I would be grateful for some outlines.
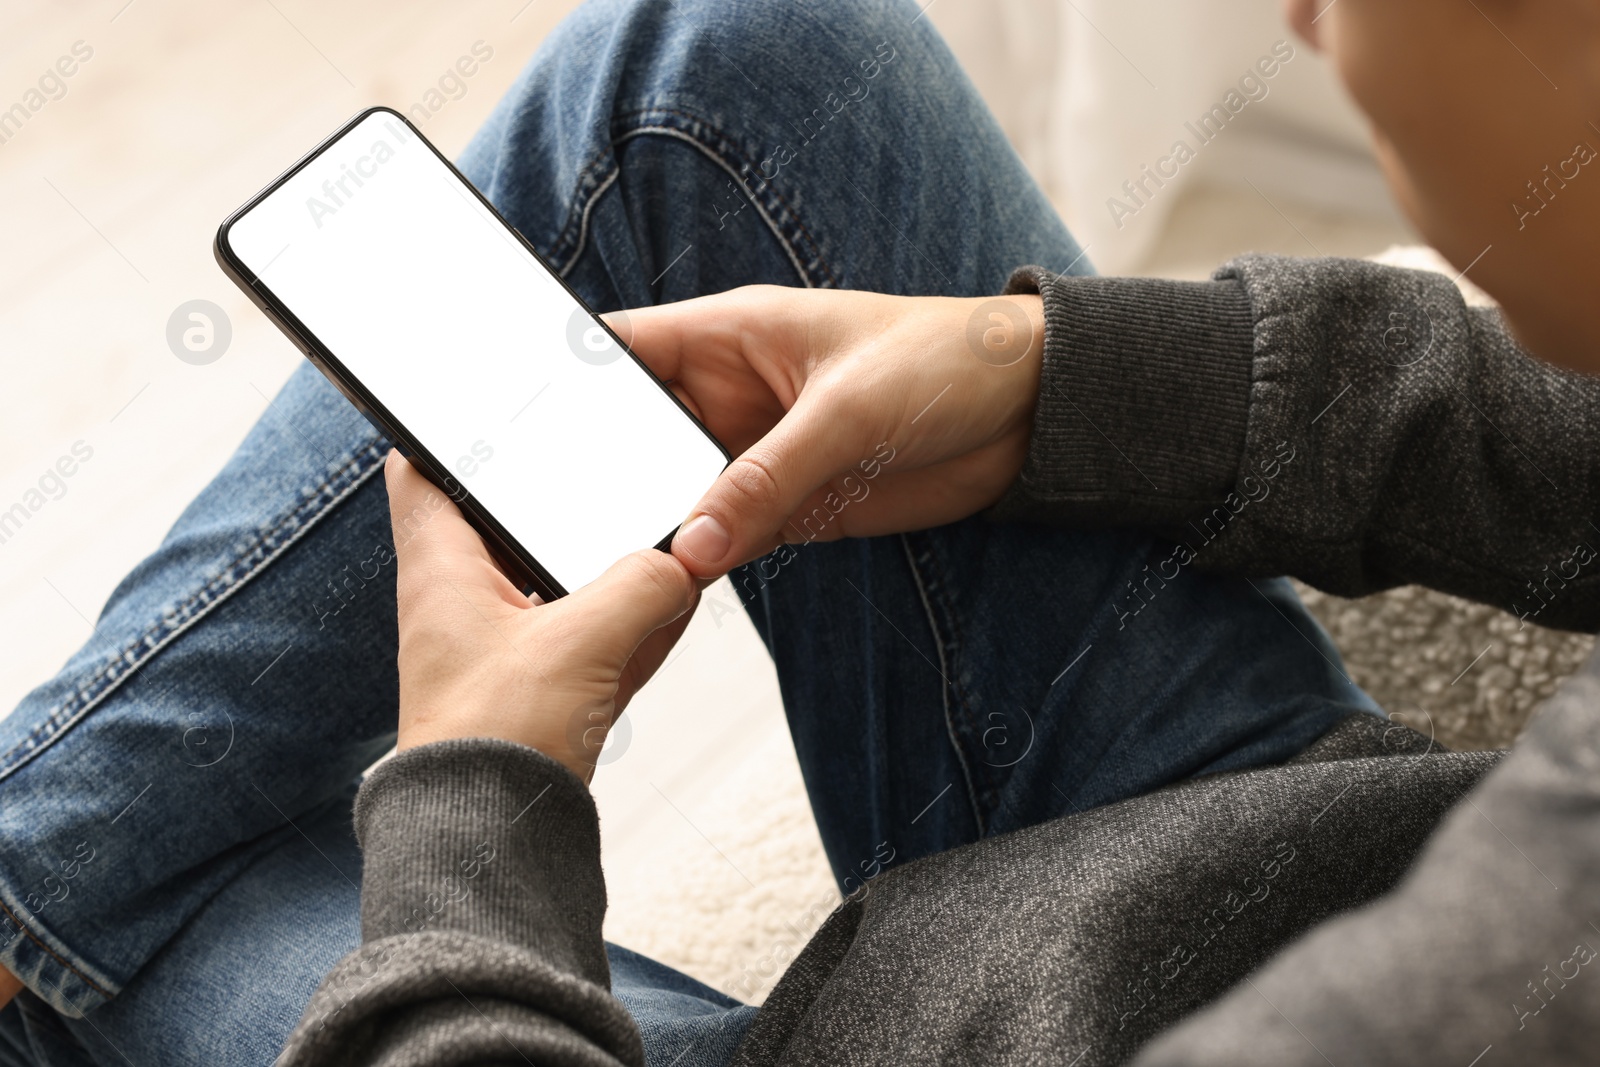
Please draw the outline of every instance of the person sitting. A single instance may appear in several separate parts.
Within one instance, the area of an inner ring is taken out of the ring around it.
[[[1449,278],[1345,260],[1242,256],[1203,283],[1097,278],[918,7],[898,0],[725,5],[703,0],[594,0],[553,33],[461,158],[460,168],[595,308],[629,310],[635,349],[737,456],[664,552],[642,551],[556,603],[532,603],[506,580],[462,518],[309,366],[295,374],[221,474],[110,599],[87,646],[0,724],[0,898],[12,1001],[0,1016],[0,1063],[722,1064],[726,1063],[1557,1064],[1585,1061],[1600,1022],[1600,982],[1585,974],[1600,945],[1600,675],[1593,661],[1550,700],[1510,755],[1451,752],[1380,714],[1281,576],[1355,596],[1409,581],[1504,606],[1597,530],[1600,337],[1590,298],[1600,183],[1561,164],[1595,142],[1600,0],[1289,3],[1300,36],[1327,51],[1372,125],[1394,191],[1423,234],[1505,310],[1467,308]],[[705,582],[728,573],[772,655],[817,825],[844,899],[758,1010],[603,939],[600,830],[587,785],[604,728],[667,656]],[[1541,624],[1600,626],[1596,571],[1575,568],[1543,607]],[[337,615],[316,609],[330,581],[343,591]],[[1385,348],[1397,327],[1413,339],[1403,360]]]

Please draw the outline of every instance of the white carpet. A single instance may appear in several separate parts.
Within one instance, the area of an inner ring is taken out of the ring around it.
[[[760,1002],[795,955],[840,900],[825,859],[786,730],[772,733],[709,795],[693,816],[694,824],[713,849],[693,848],[666,838],[635,852],[623,873],[608,867],[609,908],[606,937],[674,966],[744,1001]]]

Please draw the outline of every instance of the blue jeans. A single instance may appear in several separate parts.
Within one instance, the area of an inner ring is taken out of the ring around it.
[[[361,862],[349,821],[354,782],[393,743],[396,714],[394,587],[381,463],[388,445],[307,365],[293,376],[220,475],[181,516],[165,542],[115,590],[86,646],[0,725],[0,960],[30,987],[0,1017],[0,1064],[269,1064],[324,972],[357,943]],[[1132,616],[1122,609],[1144,566],[1171,553],[1139,532],[1081,533],[972,519],[933,531],[800,547],[791,563],[747,568],[733,577],[777,665],[789,721],[828,857],[843,889],[884,867],[1194,776],[1284,760],[1352,710],[1376,710],[1343,674],[1337,653],[1285,583],[1182,573]],[[943,43],[909,0],[737,4],[710,0],[595,0],[551,36],[464,154],[462,169],[599,310],[671,301],[751,283],[847,287],[905,294],[993,295],[1017,264],[1087,272],[1083,255],[1023,168]],[[614,990],[640,1023],[651,1064],[722,1063],[757,1011],[623,948],[610,948]]]

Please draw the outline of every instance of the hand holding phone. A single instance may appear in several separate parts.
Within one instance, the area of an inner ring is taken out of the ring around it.
[[[391,453],[386,470],[396,548],[400,694],[398,747],[402,750],[438,741],[471,737],[497,738],[537,748],[589,782],[610,728],[632,697],[658,669],[688,622],[698,591],[686,569],[670,554],[648,549],[625,556],[594,581],[556,603],[537,605],[517,590],[494,565],[483,542],[455,508],[397,453]],[[411,523],[417,513],[431,516],[424,525]]]
[[[359,115],[222,223],[214,249],[223,269],[428,480],[445,491],[521,584],[552,600],[595,579],[614,562],[635,550],[668,543],[674,530],[730,459],[720,444],[469,183],[398,112],[376,107]]]
[[[711,430],[739,455],[695,507],[673,544],[673,552],[700,578],[713,578],[784,545],[923,529],[959,520],[996,503],[1014,482],[1026,458],[1039,394],[1044,334],[1043,303],[1035,294],[988,298],[905,297],[852,291],[754,286],[630,313],[636,351],[702,414]]]

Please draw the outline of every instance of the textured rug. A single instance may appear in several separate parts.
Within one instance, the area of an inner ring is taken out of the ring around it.
[[[1506,747],[1518,736],[1538,703],[1583,662],[1596,640],[1592,635],[1565,633],[1522,624],[1514,614],[1416,587],[1404,587],[1359,600],[1344,600],[1298,585],[1306,605],[1330,633],[1343,654],[1352,679],[1374,697],[1392,717],[1456,750]]]

